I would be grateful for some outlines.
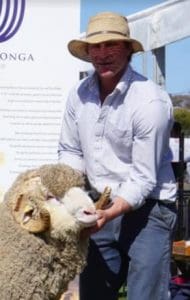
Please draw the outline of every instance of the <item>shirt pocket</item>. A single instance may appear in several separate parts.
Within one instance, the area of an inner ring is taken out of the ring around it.
[[[117,156],[121,159],[125,161],[131,161],[131,155],[133,139],[132,134],[132,130],[119,126],[108,121],[106,125],[105,132],[105,137],[107,142],[113,150]]]

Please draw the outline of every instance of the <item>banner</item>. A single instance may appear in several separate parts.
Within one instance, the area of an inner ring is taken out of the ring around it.
[[[72,57],[67,50],[67,44],[69,40],[78,36],[80,32],[80,1],[60,0],[0,0],[0,96],[0,200],[2,200],[4,193],[18,174],[25,169],[34,168],[41,164],[57,162],[57,148],[62,116],[67,95],[70,88],[79,78],[79,65],[78,60]]]

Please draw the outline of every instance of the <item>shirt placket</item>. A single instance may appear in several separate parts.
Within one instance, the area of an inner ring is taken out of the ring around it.
[[[104,134],[106,121],[107,120],[110,108],[110,104],[112,100],[112,97],[110,96],[109,95],[105,102],[108,104],[103,104],[100,110],[99,116],[96,123],[95,127],[94,136],[94,162],[95,162],[94,166],[94,170],[97,177],[101,176],[104,172],[104,167],[103,169],[104,163],[103,165],[102,161],[104,158],[102,155]]]

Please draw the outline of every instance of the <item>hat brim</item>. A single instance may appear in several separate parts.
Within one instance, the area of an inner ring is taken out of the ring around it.
[[[95,44],[108,41],[125,41],[131,43],[133,52],[134,53],[141,51],[144,51],[142,44],[138,41],[134,39],[128,38],[126,36],[126,38],[116,34],[117,35],[111,34],[112,35],[106,34],[103,34],[99,35],[90,37],[85,40],[71,40],[68,44],[68,48],[71,54],[76,57],[87,62],[91,62],[91,60],[88,53],[88,45],[91,44]]]

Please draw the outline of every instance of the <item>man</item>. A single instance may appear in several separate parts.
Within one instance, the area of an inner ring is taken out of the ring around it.
[[[92,17],[89,22],[86,38],[82,40],[73,40],[69,42],[68,47],[71,54],[80,59],[91,62],[94,67],[94,73],[81,81],[71,90],[64,115],[58,151],[60,160],[87,175],[91,186],[102,192],[106,185],[112,188],[111,205],[104,210],[98,210],[99,218],[96,225],[87,233],[91,235],[89,250],[88,264],[80,278],[80,300],[117,300],[119,287],[127,280],[128,300],[164,300],[169,299],[168,289],[170,269],[170,255],[173,230],[176,218],[175,206],[176,186],[170,161],[171,155],[169,148],[169,142],[170,130],[173,124],[172,105],[168,95],[155,84],[141,75],[133,71],[129,63],[133,53],[144,50],[141,43],[130,37],[127,19],[115,13],[105,12]]]

